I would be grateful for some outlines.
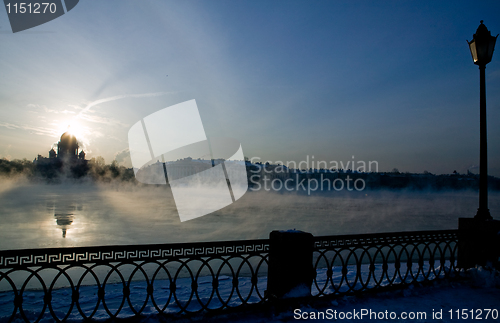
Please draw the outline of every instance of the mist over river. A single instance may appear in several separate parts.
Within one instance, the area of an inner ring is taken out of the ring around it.
[[[318,235],[424,230],[457,229],[459,217],[471,217],[475,215],[478,203],[477,192],[468,190],[454,191],[395,191],[381,190],[316,192],[310,196],[293,192],[249,191],[238,201],[216,212],[185,222],[180,222],[171,192],[168,187],[131,185],[116,183],[103,184],[66,182],[61,184],[34,184],[27,181],[3,180],[0,185],[0,250],[55,247],[93,246],[100,245],[166,243],[267,238],[271,230],[298,229]],[[500,192],[490,192],[489,207],[494,219],[500,219]]]

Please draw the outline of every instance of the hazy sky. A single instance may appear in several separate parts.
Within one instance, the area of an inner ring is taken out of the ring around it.
[[[233,1],[86,0],[79,3],[72,11],[46,24],[15,34],[11,31],[5,9],[0,10],[0,158],[34,158],[39,154],[45,156],[70,123],[77,130],[88,157],[103,156],[108,164],[117,156],[121,162],[128,147],[127,134],[131,126],[143,117],[168,106],[192,99],[196,99],[207,136],[230,136],[240,140],[245,156],[274,161],[301,161],[312,155],[315,160],[336,161],[361,160],[378,162],[380,172],[397,168],[401,171],[443,173],[476,171],[479,160],[479,69],[473,64],[467,44],[482,19],[494,36],[500,33],[500,1],[492,1]],[[486,70],[490,173],[500,177],[500,43]]]

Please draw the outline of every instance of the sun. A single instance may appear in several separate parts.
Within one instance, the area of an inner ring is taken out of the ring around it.
[[[85,127],[84,127],[76,121],[74,120],[70,120],[72,121],[67,121],[62,123],[61,125],[61,129],[60,133],[62,133],[67,132],[76,137],[76,139],[80,142],[81,142],[85,141],[85,137],[86,131]]]

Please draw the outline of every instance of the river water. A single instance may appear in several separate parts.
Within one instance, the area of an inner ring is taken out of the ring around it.
[[[180,222],[170,190],[166,187],[127,185],[120,183],[99,184],[89,183],[35,184],[24,181],[7,181],[0,183],[0,250],[57,247],[187,242],[267,238],[271,230],[297,229],[320,235],[422,230],[457,229],[459,217],[471,217],[475,215],[478,201],[477,192],[471,191],[389,191],[383,190],[355,192],[342,191],[318,192],[310,196],[291,192],[282,193],[269,191],[247,192],[241,199],[219,211],[185,222]],[[500,192],[490,192],[490,210],[494,218],[500,219]]]

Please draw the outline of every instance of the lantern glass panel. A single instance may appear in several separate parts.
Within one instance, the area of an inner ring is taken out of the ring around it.
[[[475,64],[478,60],[478,57],[476,48],[476,44],[475,40],[472,40],[469,44],[470,49],[471,53],[474,62]]]

